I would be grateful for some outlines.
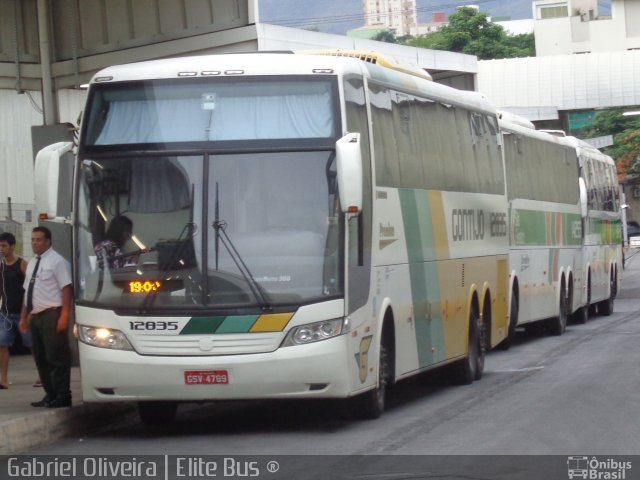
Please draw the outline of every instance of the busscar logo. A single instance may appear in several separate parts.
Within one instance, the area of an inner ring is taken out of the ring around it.
[[[359,378],[362,383],[366,381],[368,370],[368,354],[372,341],[373,336],[362,337],[359,348],[359,352],[355,354],[355,358],[359,368]]]
[[[628,461],[622,461],[611,458],[601,459],[596,457],[580,456],[569,456],[567,460],[568,476],[569,479],[580,478],[587,480],[626,480],[627,470],[632,469],[632,462]]]

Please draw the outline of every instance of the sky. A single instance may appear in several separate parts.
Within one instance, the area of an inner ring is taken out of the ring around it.
[[[345,34],[347,30],[360,27],[364,25],[362,0],[258,0],[260,20],[265,23],[270,23],[298,28],[316,28],[322,32],[341,34]],[[475,4],[479,6],[481,11],[489,13],[492,17],[509,17],[513,20],[532,18],[532,0],[417,0],[417,7],[420,23],[425,23],[430,21],[433,12],[442,11],[449,13],[453,12],[456,6],[464,4]],[[611,0],[599,0],[600,14],[608,14]]]

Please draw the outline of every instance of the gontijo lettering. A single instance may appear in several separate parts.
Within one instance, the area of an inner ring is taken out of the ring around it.
[[[484,211],[482,210],[470,209],[452,209],[452,235],[453,241],[483,240],[485,234]]]
[[[485,219],[488,215],[490,225],[489,226],[490,237],[506,237],[507,231],[506,213],[502,212],[490,212],[487,216],[482,209],[453,209],[451,219],[453,241],[471,241],[484,240],[486,230]]]

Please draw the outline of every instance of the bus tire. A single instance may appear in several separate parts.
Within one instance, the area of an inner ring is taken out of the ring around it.
[[[511,297],[509,322],[507,335],[505,339],[499,344],[498,349],[506,351],[512,346],[515,338],[515,332],[517,325],[518,319],[518,315],[519,307],[517,297],[513,291]]]
[[[177,412],[177,402],[149,401],[145,401],[143,402],[138,402],[138,411],[141,422],[146,426],[164,426],[174,422]]]
[[[475,308],[473,308],[470,315],[469,324],[468,355],[456,365],[455,378],[456,383],[463,385],[469,385],[475,380],[480,380],[484,369],[485,351],[483,341],[482,326],[478,315]]]
[[[571,319],[573,323],[580,324],[586,324],[590,316],[592,308],[591,305],[591,290],[590,281],[589,279],[587,290],[587,301],[585,305],[584,305],[571,315]]]
[[[387,340],[384,335],[381,341],[378,374],[378,385],[373,389],[349,399],[348,402],[349,411],[352,418],[361,420],[376,419],[380,417],[385,409],[387,389],[390,381],[391,363],[388,345],[385,343]]]
[[[576,324],[586,324],[588,320],[590,307],[588,304],[581,307],[572,314],[571,317],[572,322]]]
[[[591,303],[591,273],[590,270],[588,275],[587,292],[587,301],[588,315],[589,317],[593,317],[597,315],[598,314],[597,303],[595,304]]]
[[[550,319],[547,326],[550,334],[558,336],[563,334],[566,330],[568,311],[568,299],[566,295],[566,289],[563,281],[561,285],[560,296],[559,313],[557,317]]]
[[[535,321],[537,322],[527,323],[524,327],[525,333],[530,336],[539,336],[543,334],[544,332],[544,323],[541,321]]]
[[[610,294],[608,298],[602,301],[597,304],[598,308],[598,311],[601,315],[608,316],[612,314],[614,309],[615,289],[615,281],[612,279],[610,282]]]

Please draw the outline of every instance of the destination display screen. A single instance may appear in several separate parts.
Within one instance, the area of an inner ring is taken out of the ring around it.
[[[160,291],[163,285],[162,281],[158,280],[133,280],[128,282],[128,292],[133,294],[142,293],[147,293],[155,291]]]
[[[126,281],[123,286],[123,293],[135,295],[143,295],[155,292],[171,292],[183,289],[184,287],[184,283],[182,279],[174,279],[168,280],[148,278],[146,279],[135,279]]]

